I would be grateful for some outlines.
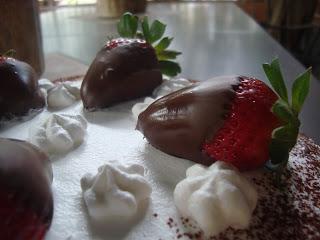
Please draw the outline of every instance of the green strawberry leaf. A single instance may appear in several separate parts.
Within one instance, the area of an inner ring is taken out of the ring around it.
[[[289,148],[293,147],[291,142],[295,142],[297,138],[299,132],[297,127],[290,124],[288,124],[277,128],[273,130],[272,134],[272,138],[275,139],[276,139],[284,143],[286,143],[287,147]]]
[[[284,122],[287,123],[291,121],[295,117],[293,112],[292,111],[290,106],[286,102],[281,99],[278,99],[274,104],[271,109],[274,114],[280,119]]]
[[[306,71],[298,76],[293,84],[292,89],[292,107],[296,114],[297,113],[298,114],[300,112],[306,98],[309,92],[310,83],[311,75],[311,68],[308,68]]]
[[[284,101],[288,102],[288,98],[287,89],[281,72],[280,67],[279,61],[276,57],[271,63],[272,64],[263,64],[263,68],[268,79],[273,88],[277,93]]]
[[[166,27],[166,25],[161,22],[157,20],[156,20],[151,24],[150,31],[150,41],[149,43],[151,44],[159,40],[163,35],[165,31]]]
[[[162,38],[165,32],[166,26],[165,24],[157,20],[153,21],[150,27],[148,17],[146,16],[141,20],[139,21],[138,17],[133,15],[130,13],[125,13],[121,18],[118,24],[118,32],[121,37],[131,38],[135,38],[144,39],[148,43],[153,46],[155,50],[159,64],[161,72],[166,75],[172,77],[176,75],[181,72],[181,68],[178,63],[171,61],[167,61],[170,59],[172,60],[177,58],[177,56],[181,54],[181,52],[170,50],[166,50],[172,42],[173,38],[167,37]]]
[[[139,39],[144,39],[144,34],[142,32],[138,30],[136,34],[136,37]]]
[[[174,38],[164,37],[166,38],[162,38],[161,40],[155,47],[156,52],[160,52],[168,48],[171,43],[173,39]]]
[[[164,60],[160,60],[159,63],[160,69],[162,73],[163,74],[171,77],[175,76],[180,73],[181,73],[181,68],[178,63],[171,61]]]
[[[298,132],[294,129],[292,128],[288,125],[277,128],[273,131],[272,138],[270,145],[270,161],[274,164],[279,164],[283,162],[287,162],[289,157],[289,153],[296,143],[298,135]]]
[[[180,52],[169,50],[164,50],[160,52],[157,55],[159,60],[163,60],[174,59],[178,58],[176,57],[182,53]]]
[[[145,16],[142,21],[141,24],[142,32],[144,36],[144,38],[146,41],[146,42],[150,43],[151,39],[151,35],[148,21],[148,17],[146,16]]]
[[[270,148],[274,150],[272,152],[271,150],[269,154],[270,156],[270,164],[271,162],[274,166],[288,161],[289,157],[289,152],[286,143],[281,141],[277,139],[272,139],[271,143],[270,144]],[[274,170],[276,170],[275,168]]]
[[[271,64],[263,64],[263,68],[267,77],[274,89],[278,94],[280,98],[273,104],[271,111],[282,121],[283,125],[273,130],[269,150],[270,161],[266,163],[266,167],[276,173],[276,179],[279,183],[282,173],[285,169],[289,158],[289,153],[296,144],[299,133],[300,124],[299,115],[303,104],[308,94],[311,75],[311,70],[310,68],[305,72],[297,77],[292,88],[292,98],[291,105],[288,99],[287,89],[284,82],[280,68],[279,59],[274,59]]]
[[[117,26],[118,32],[121,37],[130,38],[134,38],[136,34],[138,27],[138,17],[131,14],[132,13],[126,12],[128,13],[123,14]]]
[[[4,53],[5,54],[0,54],[0,56],[8,57],[11,58],[15,56],[16,55],[16,51],[13,49],[9,49],[9,50]]]

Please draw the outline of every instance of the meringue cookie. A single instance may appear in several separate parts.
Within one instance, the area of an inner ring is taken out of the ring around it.
[[[230,226],[236,229],[243,229],[249,226],[252,214],[257,204],[257,192],[251,183],[237,170],[224,162],[218,161],[213,164],[208,168],[201,165],[197,164],[187,169],[185,179],[178,183],[174,191],[174,202],[180,213],[195,220],[207,236],[211,236],[216,235]]]
[[[70,83],[66,82],[65,83],[61,83],[57,85],[53,88],[49,89],[47,93],[47,99],[48,107],[53,108],[59,109],[67,107],[71,105],[77,101],[80,100],[80,88],[76,86],[72,86]]]
[[[146,97],[143,102],[137,103],[132,107],[132,111],[133,117],[137,120],[140,113],[144,111],[150,104],[156,100],[156,99],[150,97]]]
[[[146,97],[143,102],[136,103],[132,108],[132,113],[134,118],[137,120],[140,113],[144,111],[149,105],[159,98],[168,94],[188,86],[192,85],[193,83],[186,79],[182,78],[176,78],[172,79],[167,79],[163,80],[163,83],[154,90],[152,96],[154,97]]]
[[[38,82],[39,87],[45,98],[46,102],[47,105],[47,95],[48,97],[47,91],[55,86],[55,84],[51,81],[49,79],[41,78],[43,79],[39,79]]]
[[[128,220],[137,214],[138,206],[141,201],[150,197],[151,191],[151,186],[144,177],[144,169],[142,165],[135,164],[127,165],[127,166],[108,163],[108,164],[99,167],[98,172],[95,176],[88,174],[84,175],[81,179],[81,186],[85,203],[88,209],[89,216],[96,222],[101,223],[108,221],[121,220]]]
[[[56,86],[55,85],[52,81],[49,80],[49,79],[41,78],[43,79],[39,79],[38,83],[40,88],[41,88],[47,91],[48,90]]]
[[[58,153],[65,153],[69,151],[75,147],[80,145],[83,141],[86,132],[87,124],[86,120],[82,116],[78,115],[58,114],[51,114],[50,116],[37,126],[31,129],[29,134],[30,142],[36,145],[41,148],[44,152],[53,154]]]

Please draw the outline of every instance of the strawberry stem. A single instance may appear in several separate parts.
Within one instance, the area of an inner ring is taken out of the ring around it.
[[[163,74],[171,77],[175,76],[181,72],[181,68],[179,64],[174,61],[181,52],[170,50],[167,49],[171,43],[173,39],[168,37],[163,37],[164,33],[165,33],[166,25],[158,20],[154,20],[150,25],[147,15],[142,19],[140,19],[131,13],[128,12],[123,14],[117,26],[118,32],[121,37],[128,38],[137,38],[144,39],[148,43],[154,47],[157,57],[160,62],[160,69]],[[140,26],[141,31],[138,30]]]
[[[263,68],[268,79],[279,98],[273,105],[271,110],[281,121],[283,125],[273,130],[269,151],[270,160],[266,164],[266,168],[274,172],[276,181],[280,184],[282,174],[286,168],[289,158],[289,154],[290,152],[297,142],[300,126],[299,114],[306,98],[309,92],[311,73],[311,69],[309,68],[295,79],[292,89],[292,98],[290,103],[287,92],[287,88],[283,79],[279,61],[276,57],[270,64],[263,64]]]
[[[2,54],[0,54],[0,56],[7,57],[14,57],[16,55],[16,51],[13,49],[9,49],[9,50]]]

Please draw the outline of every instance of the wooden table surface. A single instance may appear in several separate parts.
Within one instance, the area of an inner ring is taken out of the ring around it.
[[[182,67],[182,72],[181,76],[193,79],[205,80],[214,76],[236,74],[254,76],[262,80],[267,81],[260,64],[271,61],[277,55],[280,59],[287,82],[290,87],[294,77],[305,69],[297,60],[271,37],[252,19],[233,3],[229,2],[207,3],[150,3],[147,10],[147,15],[161,20],[167,24],[167,35],[175,37],[172,47],[183,52],[179,60]],[[96,17],[94,5],[85,7],[68,7],[42,13],[41,18],[44,49],[45,53],[59,52],[86,64],[90,64],[98,50],[102,47],[108,36],[116,36],[116,25],[117,19],[102,19]],[[320,103],[320,82],[313,78],[311,86],[311,92],[301,116],[302,124],[302,131],[320,143],[320,113],[319,109]]]

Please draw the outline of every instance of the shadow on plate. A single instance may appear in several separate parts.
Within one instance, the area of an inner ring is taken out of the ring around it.
[[[89,123],[116,129],[135,129],[136,121],[133,116],[131,109],[132,107],[136,102],[137,101],[131,101],[123,103],[122,103],[115,106],[91,112],[86,110],[82,108],[81,113]]]
[[[153,176],[157,178],[160,182],[176,185],[180,181],[185,178],[185,173],[187,169],[195,163],[188,160],[169,155],[155,148],[150,144],[146,143],[144,148],[140,153],[144,164]]]

